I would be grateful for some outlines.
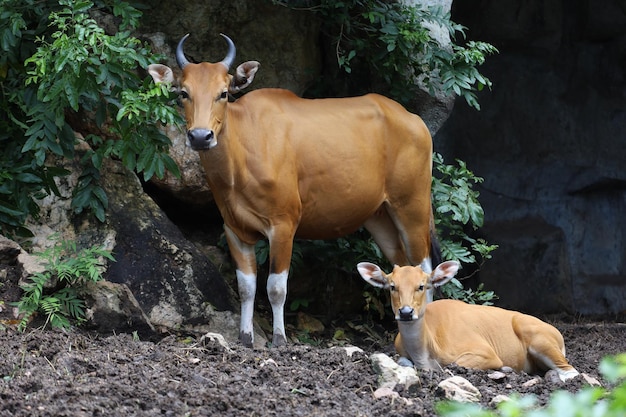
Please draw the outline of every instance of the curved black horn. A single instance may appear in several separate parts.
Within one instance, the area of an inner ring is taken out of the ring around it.
[[[221,62],[228,70],[234,61],[236,53],[236,49],[234,44],[232,40],[227,36],[223,34],[219,34],[227,41],[228,45],[228,49],[229,48],[226,56]]]
[[[182,38],[179,42],[176,49],[176,60],[178,65],[182,70],[189,62],[185,56],[183,49],[183,45],[185,41],[190,35],[189,33],[182,37]]]

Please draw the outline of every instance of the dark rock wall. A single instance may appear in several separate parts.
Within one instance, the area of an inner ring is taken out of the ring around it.
[[[231,37],[237,48],[235,66],[245,61],[254,60],[261,62],[261,67],[250,89],[265,87],[277,87],[286,88],[301,94],[320,72],[319,22],[313,18],[313,14],[306,11],[294,11],[288,8],[274,5],[269,0],[243,1],[215,1],[203,2],[184,0],[169,2],[146,0],[148,7],[144,12],[140,28],[142,32],[161,32],[165,34],[166,42],[174,49],[177,43],[185,33],[192,34],[185,45],[185,51],[192,62],[217,62],[223,59],[227,50],[227,45],[218,34],[223,33]],[[176,65],[173,61],[167,65]]]
[[[626,0],[570,1],[456,0],[453,5],[453,19],[469,28],[469,38],[488,41],[500,49],[500,54],[489,58],[481,70],[494,82],[493,91],[480,93],[481,112],[474,111],[459,100],[450,118],[435,138],[436,146],[450,161],[455,157],[463,159],[476,174],[486,179],[479,189],[487,220],[482,234],[491,242],[502,246],[480,272],[480,279],[500,295],[502,305],[534,312],[567,311],[588,314],[620,313],[626,310],[626,132]]]

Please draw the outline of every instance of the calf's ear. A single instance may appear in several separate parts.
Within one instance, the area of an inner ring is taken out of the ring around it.
[[[362,278],[367,282],[372,285],[376,287],[385,289],[389,288],[389,282],[386,275],[379,266],[372,263],[366,262],[362,262],[357,265],[357,269]]]
[[[232,94],[236,93],[247,87],[251,84],[258,69],[260,65],[260,63],[256,61],[248,61],[241,64],[237,67],[235,74],[232,78],[231,83],[229,87],[229,92]]]
[[[431,282],[434,287],[438,287],[446,283],[454,277],[457,273],[460,267],[459,262],[455,261],[447,261],[438,265],[432,273],[431,276]]]

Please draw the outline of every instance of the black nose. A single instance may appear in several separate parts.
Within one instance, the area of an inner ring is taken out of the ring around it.
[[[399,309],[399,316],[401,321],[409,321],[413,319],[414,311],[414,309],[409,306],[404,306]]]
[[[187,134],[190,145],[195,150],[210,149],[211,142],[214,137],[214,131],[210,130],[198,128],[197,129],[188,130]]]

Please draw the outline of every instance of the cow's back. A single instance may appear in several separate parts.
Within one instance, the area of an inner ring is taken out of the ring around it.
[[[296,176],[298,190],[291,190],[289,185],[284,187],[284,193],[296,192],[302,206],[302,215],[297,235],[306,238],[324,238],[342,236],[358,228],[391,196],[395,199],[408,199],[421,191],[429,204],[432,146],[432,138],[420,117],[408,112],[399,104],[380,95],[370,94],[361,97],[332,99],[302,99],[285,90],[275,89],[262,89],[249,93],[237,102],[246,110],[241,112],[250,125],[242,139],[253,152],[261,152],[266,164],[265,169],[282,178]],[[427,191],[421,190],[417,183],[420,178],[428,183]]]

